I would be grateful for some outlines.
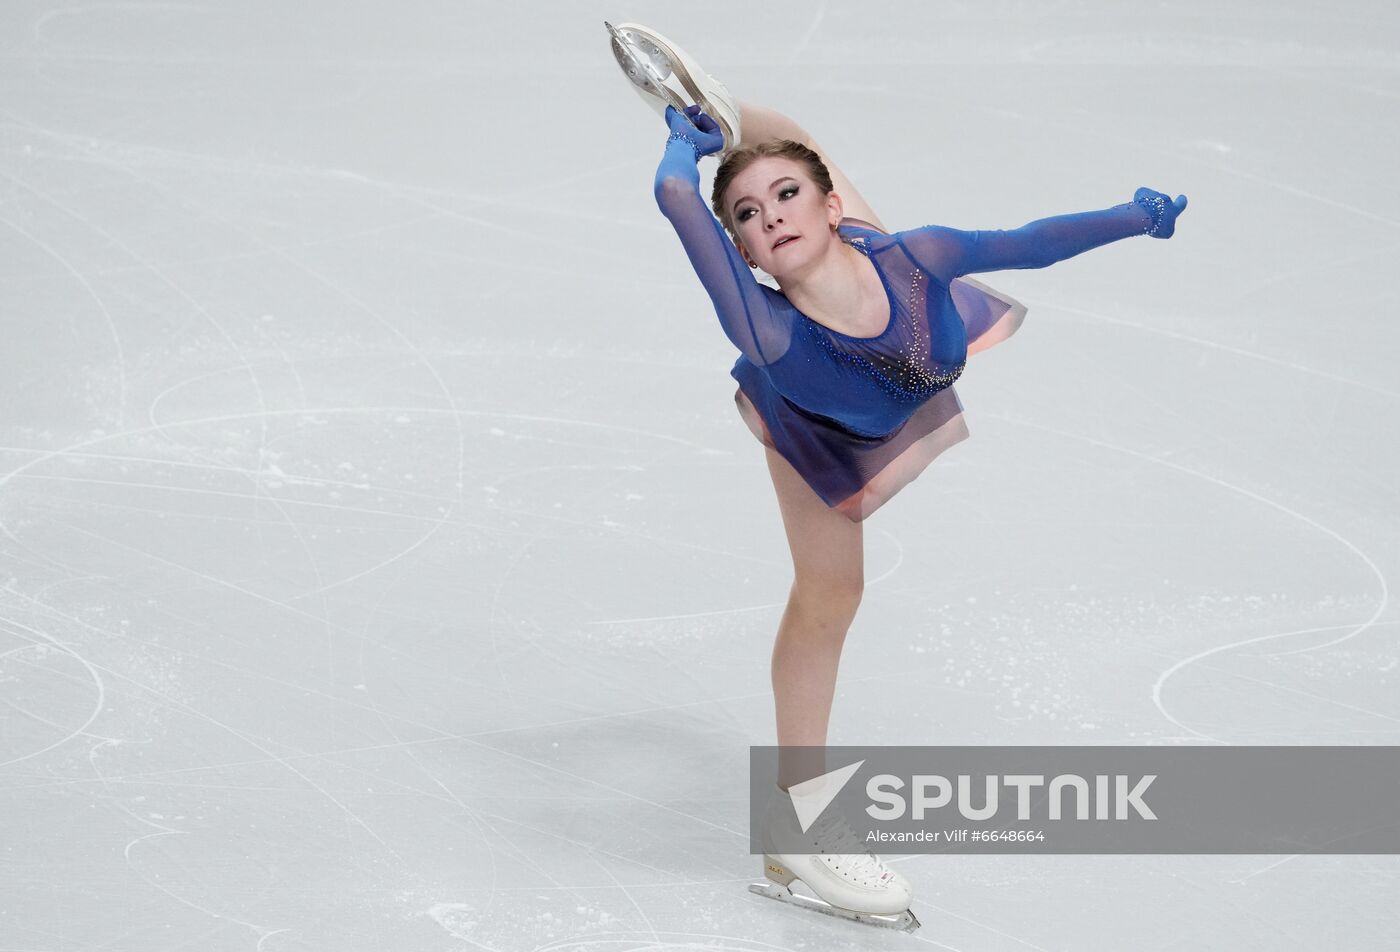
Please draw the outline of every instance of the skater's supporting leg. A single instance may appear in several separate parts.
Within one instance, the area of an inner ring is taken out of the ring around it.
[[[794,564],[794,578],[787,606],[780,623],[772,657],[772,673],[778,744],[783,747],[824,747],[826,739],[842,645],[863,593],[863,525],[826,506],[782,455],[769,447],[765,448]],[[820,751],[785,751],[780,758],[778,784],[784,788],[825,771]]]
[[[741,101],[737,104],[741,114],[741,145],[748,146],[772,139],[789,139],[800,142],[818,153],[831,174],[834,190],[842,199],[845,216],[862,220],[883,231],[888,231],[851,182],[806,130],[789,117],[775,110]]]

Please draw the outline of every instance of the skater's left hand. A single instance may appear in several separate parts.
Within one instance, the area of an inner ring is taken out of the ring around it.
[[[1135,191],[1134,202],[1148,212],[1152,219],[1152,224],[1146,233],[1154,237],[1166,239],[1173,235],[1176,219],[1187,206],[1187,196],[1179,195],[1174,200],[1164,193],[1143,187]]]
[[[717,122],[702,111],[699,105],[687,106],[683,114],[668,105],[665,114],[667,123],[673,133],[684,135],[696,142],[699,156],[709,155],[720,151],[724,146],[723,134]]]

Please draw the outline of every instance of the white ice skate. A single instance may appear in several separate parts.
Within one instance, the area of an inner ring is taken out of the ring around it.
[[[663,117],[668,104],[683,111],[687,105],[697,104],[720,125],[725,143],[720,158],[737,146],[741,136],[739,108],[725,86],[700,68],[694,60],[676,45],[651,29],[635,23],[625,23],[615,26],[605,21],[612,38],[611,46],[616,59],[632,86],[647,104]]]
[[[765,881],[750,884],[750,891],[782,902],[852,921],[911,932],[921,925],[910,909],[912,889],[908,881],[873,855],[840,816],[823,817],[804,836],[822,852],[810,854],[780,854],[773,847],[775,832],[782,830],[786,844],[792,842],[787,836],[802,835],[788,796],[779,787],[767,805],[760,841],[764,847]],[[795,879],[803,882],[816,898],[793,892],[790,886]]]

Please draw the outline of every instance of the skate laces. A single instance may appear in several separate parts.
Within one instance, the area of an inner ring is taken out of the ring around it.
[[[815,843],[826,855],[840,855],[843,863],[848,864],[853,870],[875,878],[881,885],[894,875],[878,856],[872,853],[862,840],[842,817],[836,815],[822,818],[812,828],[810,833],[815,839]]]

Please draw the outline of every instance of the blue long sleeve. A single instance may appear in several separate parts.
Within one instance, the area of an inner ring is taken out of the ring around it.
[[[901,233],[899,237],[907,252],[929,273],[945,284],[964,274],[1011,269],[1042,268],[1111,242],[1143,233],[1151,224],[1151,216],[1138,204],[1129,203],[1106,209],[1056,216],[1038,220],[1013,230],[989,230],[967,231],[934,225]]]
[[[761,366],[772,362],[786,353],[790,343],[793,322],[787,309],[774,310],[767,295],[775,293],[759,284],[734,245],[699,193],[699,176],[693,147],[682,140],[669,140],[656,174],[654,192],[659,208],[674,227],[698,277],[710,296],[727,337],[748,359]]]

